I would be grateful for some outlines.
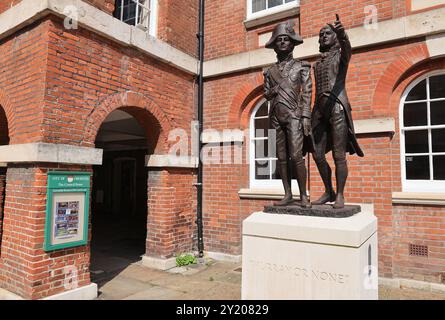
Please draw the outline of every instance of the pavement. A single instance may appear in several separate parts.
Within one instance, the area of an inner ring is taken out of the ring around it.
[[[241,300],[241,264],[217,261],[207,259],[200,263],[183,267],[178,267],[165,271],[151,269],[141,265],[141,262],[135,262],[130,264],[117,273],[107,272],[102,273],[102,278],[95,281],[99,286],[99,293],[98,300]],[[395,288],[384,286],[379,286],[379,300],[445,300],[445,293],[439,293],[423,290],[407,288]]]

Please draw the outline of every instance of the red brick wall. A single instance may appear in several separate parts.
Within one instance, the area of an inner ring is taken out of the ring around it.
[[[192,76],[144,55],[138,51],[121,47],[89,31],[81,29],[66,31],[59,18],[50,17],[29,27],[4,41],[0,47],[0,59],[4,67],[0,76],[2,85],[0,93],[6,92],[9,98],[14,125],[10,128],[11,144],[40,141],[76,145],[94,146],[95,137],[102,121],[115,107],[128,107],[128,111],[146,126],[149,141],[157,131],[152,128],[159,124],[165,132],[157,144],[163,147],[158,151],[164,153],[168,150],[166,138],[170,129],[181,128],[189,132],[191,121],[194,117],[194,80]],[[8,168],[5,207],[0,280],[0,286],[27,298],[35,299],[60,292],[65,290],[63,268],[66,264],[78,267],[79,286],[87,285],[89,281],[89,246],[44,253],[42,249],[45,217],[46,191],[46,173],[50,169],[91,171],[91,167],[63,166],[40,164],[29,164],[25,166],[12,165]],[[149,209],[147,248],[149,255],[170,257],[177,253],[193,250],[194,220],[196,206],[193,170],[171,170],[162,173],[160,184],[150,180],[148,191]]]
[[[112,14],[115,8],[115,0],[83,0],[88,3],[89,3],[94,6],[101,10],[106,12],[110,14]]]
[[[265,32],[271,31],[279,21],[275,21],[267,24],[247,29],[243,23],[246,18],[246,0],[227,0],[225,1],[206,1],[205,34],[205,60],[210,60],[215,58],[243,52],[256,49],[258,48],[258,35]],[[291,17],[295,22],[295,30],[298,31],[299,25],[298,17]],[[287,18],[280,21],[288,20],[288,18]]]
[[[47,52],[47,28],[46,24],[38,24],[27,27],[20,32],[3,40],[0,46],[0,62],[2,66],[2,71],[0,74],[0,85],[2,93],[7,96],[11,105],[14,106],[14,123],[8,123],[10,139],[10,144],[32,142],[41,140],[42,130],[41,131],[43,97],[45,92],[45,76]],[[5,111],[7,107],[4,102],[0,102]]]
[[[85,30],[69,31],[64,30],[59,21],[54,19],[49,21],[48,68],[46,78],[47,84],[45,97],[46,101],[44,112],[45,117],[44,134],[44,141],[56,143],[80,144],[85,134],[84,130],[90,116],[105,98],[120,92],[131,91],[144,96],[158,107],[166,118],[170,121],[172,128],[179,127],[190,132],[190,122],[194,116],[193,106],[194,100],[193,76],[189,75],[131,49],[124,49],[114,43]],[[86,144],[95,142],[93,137],[92,141],[85,141]]]
[[[43,251],[46,198],[47,171],[57,169],[79,171],[91,171],[90,167],[72,167],[53,165],[36,164],[23,167],[16,165],[9,165],[7,175],[6,195],[4,211],[3,235],[0,265],[0,286],[25,298],[32,299],[37,299],[63,291],[64,291],[64,266],[74,266],[78,273],[78,285],[83,286],[90,283],[89,272],[89,247],[84,246],[48,252]]]
[[[179,1],[175,0],[158,0],[158,38],[193,56],[197,56],[198,47],[197,49],[198,42],[197,39],[199,12],[198,0],[183,0]]]
[[[445,210],[442,206],[406,205],[395,205],[393,208],[394,232],[394,243],[392,244],[394,249],[394,265],[393,272],[395,277],[408,278],[413,278],[417,280],[433,282],[445,283],[445,249],[444,245],[445,239]],[[411,256],[409,252],[409,244],[428,246],[428,257]]]
[[[360,26],[364,24],[366,16],[369,16],[369,12],[365,13],[364,10],[367,5],[374,5],[377,9],[378,22],[406,15],[406,5],[405,1],[397,0],[378,0],[374,1],[364,0],[345,0],[341,1],[311,0],[300,0],[301,10],[301,30],[303,37],[308,37],[318,35],[320,28],[328,22],[331,23],[335,20],[335,13],[338,13],[344,25],[348,28]]]
[[[161,170],[149,169],[148,186],[148,209],[147,232],[147,255],[163,258],[169,258],[176,254],[187,252],[193,251],[193,240],[196,235],[196,225],[194,222],[196,219],[196,192],[193,186],[194,178],[190,169],[179,169]]]

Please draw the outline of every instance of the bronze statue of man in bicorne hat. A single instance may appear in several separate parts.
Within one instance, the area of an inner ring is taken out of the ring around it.
[[[360,157],[364,156],[355,136],[350,105],[345,86],[347,72],[352,50],[347,34],[337,14],[333,25],[329,23],[320,30],[319,39],[321,57],[314,66],[316,93],[314,106],[312,114],[312,136],[314,140],[315,151],[313,155],[325,187],[325,191],[321,198],[311,203],[317,205],[335,201],[333,208],[344,208],[344,190],[348,173],[346,157],[346,152],[352,154],[356,153]],[[332,150],[335,166],[337,193],[334,192],[331,179],[332,171],[324,155]]]
[[[307,171],[305,164],[304,156],[308,151],[312,151],[310,135],[311,129],[311,113],[310,108],[312,93],[312,83],[310,74],[311,66],[308,62],[301,61],[293,58],[294,47],[302,43],[302,38],[293,30],[293,25],[290,21],[276,26],[265,48],[274,49],[277,55],[277,62],[264,72],[264,95],[271,104],[269,114],[270,127],[276,130],[276,144],[278,163],[277,167],[283,183],[285,194],[283,199],[274,205],[284,206],[293,203],[291,184],[292,170],[295,171],[300,192],[301,206],[307,208],[311,206],[306,193]]]

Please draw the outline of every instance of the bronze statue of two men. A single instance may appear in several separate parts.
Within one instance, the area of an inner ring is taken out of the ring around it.
[[[315,85],[315,103],[311,112],[312,91],[311,68],[310,63],[293,58],[294,47],[302,43],[302,39],[294,30],[290,22],[277,25],[265,48],[275,49],[278,61],[264,73],[264,95],[271,104],[269,115],[270,125],[276,132],[276,142],[279,173],[281,177],[285,193],[284,198],[274,205],[285,206],[294,202],[291,187],[291,171],[295,170],[300,193],[301,207],[311,208],[306,192],[307,172],[304,157],[308,152],[312,152],[325,188],[324,194],[311,204],[319,205],[334,201],[333,208],[344,208],[344,190],[348,173],[346,152],[364,156],[355,136],[350,106],[345,87],[346,77],[351,54],[351,44],[337,14],[336,21],[323,27],[319,34],[319,40],[321,56],[314,65]],[[332,171],[324,155],[332,150],[335,167],[337,192],[334,192],[331,175]]]

